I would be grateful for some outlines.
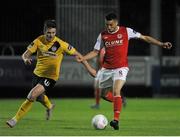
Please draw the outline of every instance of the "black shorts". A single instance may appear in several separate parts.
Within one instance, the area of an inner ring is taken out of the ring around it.
[[[46,91],[54,87],[56,82],[57,81],[55,81],[52,79],[46,78],[44,77],[40,77],[34,74],[33,73],[32,87],[35,87],[38,83],[42,85],[45,89]]]

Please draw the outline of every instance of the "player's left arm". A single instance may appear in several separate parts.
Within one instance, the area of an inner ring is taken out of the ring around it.
[[[141,34],[139,38],[140,39],[150,44],[153,44],[161,47],[167,49],[171,49],[172,48],[172,44],[169,42],[162,42],[150,36],[143,35]]]

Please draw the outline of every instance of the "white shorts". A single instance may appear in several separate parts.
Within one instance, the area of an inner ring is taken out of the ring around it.
[[[101,70],[100,68],[97,72],[95,79],[97,82],[100,78],[100,71],[101,73],[100,69]]]
[[[97,72],[96,76],[94,80],[94,84],[95,88],[99,88],[99,83],[100,75],[100,71],[101,73],[100,68]]]
[[[126,81],[126,79],[129,69],[128,67],[121,67],[123,68],[111,69],[107,69],[103,68],[99,71],[97,72],[100,74],[96,75],[99,77],[97,77],[99,80],[99,88],[104,88],[113,87],[113,84],[115,80],[121,80]]]

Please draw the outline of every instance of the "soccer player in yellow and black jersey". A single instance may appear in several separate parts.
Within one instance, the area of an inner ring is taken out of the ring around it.
[[[17,123],[31,108],[34,101],[38,101],[42,103],[47,109],[47,115],[46,119],[48,120],[50,117],[51,112],[54,107],[54,103],[53,105],[45,94],[45,92],[54,86],[59,77],[60,68],[64,53],[66,53],[70,55],[74,55],[77,58],[82,58],[82,56],[76,49],[66,42],[62,40],[56,36],[56,25],[55,20],[46,20],[44,24],[44,34],[35,39],[27,48],[27,50],[23,53],[22,58],[25,64],[30,65],[32,62],[31,55],[36,52],[37,60],[36,66],[33,72],[33,87],[29,93],[26,100],[23,102],[16,114],[13,118],[5,122],[10,128],[14,127]]]

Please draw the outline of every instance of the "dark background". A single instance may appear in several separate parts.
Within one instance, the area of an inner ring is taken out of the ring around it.
[[[19,1],[5,0],[1,6],[0,11],[1,15],[0,34],[0,42],[5,44],[11,43],[13,46],[15,52],[15,56],[20,56],[26,49],[26,45],[21,43],[29,43],[39,35],[43,33],[42,31],[43,25],[44,20],[49,19],[56,19],[56,0],[29,0],[18,2]],[[137,31],[149,35],[150,33],[150,0],[120,0],[118,4],[119,10],[118,8],[120,26],[121,25],[133,28]],[[180,2],[177,0],[161,0],[161,37],[162,41],[170,41],[174,46],[176,39],[176,7],[180,6]],[[93,97],[94,95],[93,86],[85,86],[81,87],[77,86],[71,87],[62,85],[61,89],[56,87],[51,91],[46,93],[53,97],[55,96],[64,97]],[[152,87],[146,87],[139,85],[141,86],[124,86],[123,91],[126,96],[133,97],[141,96],[144,97],[152,97],[153,95]],[[0,89],[1,93],[1,97],[25,97],[31,88],[30,86],[25,86],[20,88],[13,86],[1,86]],[[129,46],[129,55],[140,56],[146,56],[150,55],[150,47],[145,43],[140,42],[142,41],[131,40],[129,45],[141,45],[141,49],[137,46]],[[175,56],[176,52],[176,45],[170,51],[162,49],[162,56]],[[80,47],[79,48],[77,43],[76,48],[85,55],[87,51]],[[67,37],[60,33],[60,37],[67,40],[71,42],[71,39],[67,38]],[[101,0],[96,2],[98,3],[106,4],[107,0]],[[5,47],[0,46],[0,52]],[[92,50],[89,46],[88,51]],[[6,55],[10,54],[8,50]],[[95,39],[91,40],[95,43]],[[85,24],[90,26],[92,24]],[[93,36],[96,38],[98,36]],[[12,43],[17,43],[13,45]],[[108,11],[107,9],[104,11]]]

